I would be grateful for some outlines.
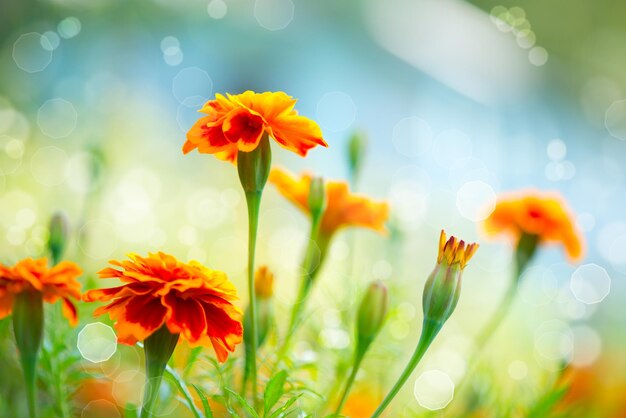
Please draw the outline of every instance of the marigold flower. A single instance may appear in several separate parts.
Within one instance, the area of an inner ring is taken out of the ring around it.
[[[565,249],[566,253],[571,261],[579,261],[583,256],[583,237],[576,227],[572,216],[564,199],[557,192],[543,192],[530,190],[501,196],[494,210],[486,220],[484,225],[487,233],[491,235],[507,234],[518,240],[525,234],[537,237],[540,244],[547,243],[560,243]]]
[[[49,268],[47,259],[43,258],[35,260],[29,258],[20,261],[11,268],[0,263],[0,319],[11,314],[16,296],[23,292],[39,292],[45,302],[54,303],[61,299],[62,303],[62,311],[65,317],[69,320],[70,324],[74,326],[78,323],[77,310],[71,299],[80,300],[80,283],[76,280],[82,273],[80,267],[73,262],[65,261]]]
[[[333,181],[327,181],[325,185],[326,195],[326,208],[322,216],[320,228],[320,234],[328,237],[341,228],[349,226],[358,226],[372,229],[379,232],[386,232],[385,223],[388,217],[389,208],[386,202],[376,202],[366,197],[350,193],[347,182]],[[308,198],[312,176],[307,173],[302,174],[300,178],[296,178],[286,170],[279,168],[273,168],[270,174],[269,181],[275,185],[280,193],[306,213],[310,213]]]
[[[160,252],[156,254],[149,253],[147,258],[134,254],[129,255],[130,260],[109,262],[120,269],[106,268],[98,273],[101,278],[117,278],[123,282],[122,286],[88,291],[83,298],[88,301],[113,301],[93,312],[95,316],[108,313],[118,333],[118,341],[131,345],[147,338],[165,325],[172,334],[181,334],[192,346],[212,344],[219,361],[223,362],[242,339],[241,311],[232,302],[237,299],[236,289],[223,272],[210,270],[194,260],[187,264],[179,261],[173,256]]]
[[[477,243],[466,244],[463,240],[459,240],[453,236],[447,239],[445,231],[442,230],[440,236],[437,263],[426,283],[423,295],[423,304],[424,318],[442,324],[450,317],[456,306],[460,297],[462,272],[468,262],[473,256],[479,247]]]
[[[274,275],[267,266],[263,265],[258,268],[255,274],[255,292],[259,299],[268,299],[273,296],[274,288]]]
[[[280,146],[305,157],[308,151],[318,145],[328,146],[322,137],[321,129],[315,122],[298,114],[294,107],[297,100],[282,92],[270,92],[258,93],[247,91],[238,95],[225,95],[217,94],[215,99],[207,102],[199,111],[208,115],[199,119],[189,131],[183,149],[185,154],[197,148],[200,153],[214,154],[219,158],[234,162],[239,151],[250,152],[258,146],[264,133],[269,134]]]

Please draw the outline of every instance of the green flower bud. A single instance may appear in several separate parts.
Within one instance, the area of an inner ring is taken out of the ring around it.
[[[355,131],[349,139],[348,144],[348,159],[350,172],[351,172],[353,177],[357,175],[361,168],[365,155],[367,147],[367,135],[362,131]]]
[[[56,212],[52,217],[49,226],[48,251],[49,250],[52,261],[54,265],[58,264],[61,260],[66,247],[67,247],[68,235],[68,224],[67,217],[61,212]]]
[[[246,193],[261,193],[267,181],[270,172],[271,164],[271,150],[268,136],[265,132],[257,147],[253,150],[249,152],[240,151],[237,156],[237,165],[239,177],[243,188]]]
[[[477,243],[466,245],[464,241],[460,241],[453,237],[446,241],[446,234],[441,230],[438,260],[434,270],[430,275],[425,286],[423,296],[423,305],[424,319],[442,325],[449,318],[456,307],[460,296],[461,288],[461,280],[462,272],[466,264],[476,251],[478,247]]]
[[[308,201],[310,211],[313,218],[319,218],[324,211],[326,207],[326,197],[325,186],[323,178],[319,177],[312,177],[310,184],[310,188],[309,192]]]
[[[380,281],[375,281],[370,284],[360,304],[357,317],[357,332],[358,346],[357,351],[364,352],[379,333],[384,323],[387,314],[388,304],[388,291],[386,286]]]

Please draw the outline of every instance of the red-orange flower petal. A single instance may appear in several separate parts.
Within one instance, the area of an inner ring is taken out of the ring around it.
[[[223,362],[242,340],[243,332],[241,321],[241,312],[232,302],[237,299],[236,290],[225,273],[209,269],[196,262],[184,263],[171,256],[160,252],[143,257],[133,254],[129,255],[130,260],[110,262],[118,268],[106,268],[98,273],[103,278],[116,278],[122,281],[123,285],[111,288],[90,290],[83,296],[86,301],[104,301],[110,303],[97,309],[93,314],[97,316],[108,313],[118,333],[119,341],[126,344],[132,344],[145,339],[165,324],[171,333],[179,334],[193,345],[213,345],[219,361]]]
[[[486,220],[484,225],[487,233],[491,235],[507,234],[518,240],[521,234],[537,235],[541,244],[557,243],[562,244],[569,259],[574,262],[583,258],[583,236],[576,226],[572,215],[564,199],[557,192],[543,192],[531,190],[500,196],[494,210]]]
[[[82,273],[80,267],[74,263],[68,261],[64,261],[49,269],[46,258],[34,260],[29,258],[20,261],[11,267],[0,264],[0,319],[11,314],[15,295],[25,291],[41,293],[44,301],[54,303],[60,299],[62,300],[62,312],[74,327],[78,321],[76,308],[70,299],[80,299],[80,283],[76,280]]]
[[[263,133],[266,133],[283,147],[305,157],[310,149],[318,145],[327,146],[317,123],[297,113],[294,107],[297,101],[283,92],[270,92],[258,93],[247,91],[241,94],[224,96],[217,94],[215,99],[206,103],[200,111],[208,115],[200,118],[188,132],[186,141],[183,146],[183,152],[187,154],[196,148],[201,153],[215,154],[219,158],[229,161],[235,161],[238,151],[250,152],[258,146]]]
[[[386,202],[376,202],[367,197],[350,193],[347,183],[335,181],[325,181],[326,199],[326,208],[323,215],[320,228],[321,232],[329,236],[341,228],[351,226],[355,226],[367,228],[380,232],[386,232],[385,223],[388,218],[389,209]],[[306,173],[297,178],[287,171],[280,168],[273,168],[270,174],[269,181],[275,185],[280,193],[306,213],[309,213],[308,198],[312,176]]]

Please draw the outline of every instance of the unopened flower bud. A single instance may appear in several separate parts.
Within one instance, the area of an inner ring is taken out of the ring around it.
[[[457,240],[454,236],[446,241],[446,233],[442,230],[440,235],[439,252],[436,266],[426,282],[423,295],[423,303],[424,319],[432,321],[441,325],[448,319],[456,307],[461,291],[461,278],[463,269],[477,250],[479,244],[467,244],[462,240]]]
[[[318,218],[324,212],[326,205],[326,195],[324,182],[323,178],[319,177],[312,177],[310,184],[310,188],[308,198],[308,203],[312,218]]]
[[[52,217],[49,226],[48,250],[49,250],[53,264],[58,264],[62,257],[68,241],[68,224],[66,216],[61,212],[56,212]]]
[[[361,351],[365,351],[378,334],[383,326],[387,314],[388,304],[388,291],[386,286],[380,281],[375,281],[370,284],[363,298],[359,307],[357,319],[357,330],[358,346],[357,350]]]
[[[274,276],[267,266],[260,266],[257,270],[255,274],[255,292],[259,300],[272,298],[273,294]]]
[[[355,131],[351,136],[348,142],[348,155],[349,169],[353,176],[356,176],[360,170],[364,159],[367,147],[367,138],[366,134],[362,131]]]

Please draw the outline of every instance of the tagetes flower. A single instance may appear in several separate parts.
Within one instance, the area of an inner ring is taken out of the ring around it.
[[[382,397],[371,389],[365,388],[367,389],[359,389],[349,396],[344,408],[342,412],[343,416],[351,418],[367,418],[371,416],[380,402]]]
[[[440,265],[444,260],[448,267],[458,263],[460,268],[464,269],[467,263],[473,256],[476,252],[479,246],[477,243],[466,244],[463,240],[460,240],[453,236],[447,239],[445,231],[443,229],[440,234],[439,247],[437,261]]]
[[[234,161],[239,151],[250,152],[258,146],[263,134],[267,132],[280,146],[305,157],[308,151],[318,145],[328,146],[322,137],[321,128],[313,121],[298,114],[294,107],[297,101],[283,92],[270,92],[258,93],[247,91],[241,94],[224,96],[218,93],[215,99],[207,102],[199,111],[208,115],[200,118],[189,131],[183,149],[185,154],[197,148],[200,153],[214,154],[223,160]]]
[[[325,181],[326,197],[326,208],[323,213],[320,228],[320,235],[330,236],[343,227],[354,226],[368,228],[382,233],[386,232],[385,223],[388,218],[389,209],[386,202],[376,202],[364,196],[351,193],[346,182],[338,181]],[[297,178],[287,171],[280,168],[273,168],[270,174],[269,181],[275,185],[280,193],[306,213],[310,213],[308,199],[312,176],[306,172]]]
[[[72,262],[64,261],[49,269],[46,257],[35,260],[28,258],[20,261],[11,268],[0,263],[0,319],[11,314],[16,295],[23,292],[40,292],[43,300],[49,303],[55,303],[60,299],[62,303],[62,312],[73,327],[78,323],[77,310],[71,299],[80,300],[80,283],[76,280],[82,273],[80,267]]]
[[[236,289],[223,272],[209,269],[197,262],[184,263],[179,261],[173,256],[161,252],[143,257],[133,254],[129,255],[130,260],[109,262],[117,268],[105,268],[99,272],[100,278],[116,278],[124,282],[122,286],[104,289],[91,290],[84,295],[86,301],[113,301],[107,305],[99,308],[93,314],[97,316],[108,313],[118,333],[118,341],[131,345],[147,338],[165,324],[171,334],[181,334],[192,346],[212,344],[219,361],[223,362],[241,341],[243,332],[241,321],[241,312],[232,302],[237,299]]]
[[[502,234],[510,234],[514,239],[518,239],[524,234],[535,236],[539,239],[539,244],[550,243],[558,243],[562,245],[571,261],[579,261],[583,255],[583,239],[582,235],[575,226],[574,220],[564,199],[556,192],[525,191],[501,196],[498,201],[494,210],[485,222],[486,233],[493,235]]]
[[[268,299],[272,297],[274,292],[274,275],[267,266],[263,265],[258,268],[255,274],[255,292],[259,299]]]

